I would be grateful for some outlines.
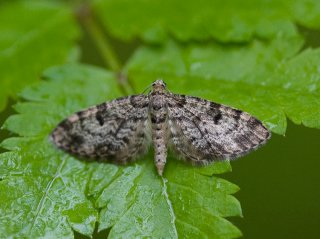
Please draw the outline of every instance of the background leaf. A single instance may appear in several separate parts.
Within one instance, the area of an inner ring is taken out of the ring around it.
[[[300,24],[315,28],[320,28],[319,19],[320,15],[319,6],[319,1],[315,0],[300,1],[298,0],[248,0],[244,1],[238,0],[215,0],[181,1],[183,0],[146,1],[140,0],[136,1],[118,0],[102,1],[104,0],[96,0],[95,9],[105,25],[115,37],[127,40],[137,37],[149,42],[163,43],[171,34],[180,41],[201,40],[215,39],[224,42],[238,42],[249,41],[256,37],[266,39],[272,39],[280,34],[287,37],[297,36],[298,32],[294,22],[298,20]]]
[[[75,40],[79,35],[78,29],[72,17],[70,9],[66,8],[66,5],[50,1],[11,1],[6,3],[2,3],[0,9],[0,82],[1,86],[0,91],[0,111],[5,108],[8,97],[15,97],[16,94],[21,91],[23,87],[37,80],[45,68],[52,65],[65,62],[75,53]]]

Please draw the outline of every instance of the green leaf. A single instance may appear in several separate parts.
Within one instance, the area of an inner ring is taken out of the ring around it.
[[[110,228],[109,238],[175,238],[179,237],[190,238],[237,238],[242,233],[224,217],[241,216],[240,204],[232,195],[240,189],[235,185],[212,174],[224,173],[231,170],[229,162],[221,162],[205,168],[195,168],[180,162],[170,154],[165,171],[164,178],[158,176],[154,166],[152,151],[134,164],[123,166],[93,162],[91,163],[78,160],[56,149],[48,140],[48,135],[58,122],[73,112],[85,107],[120,96],[115,84],[116,80],[113,74],[96,68],[78,65],[68,65],[49,69],[45,74],[47,79],[24,91],[22,95],[25,101],[16,105],[17,114],[10,117],[5,124],[5,128],[17,134],[17,137],[7,139],[1,145],[10,151],[0,155],[0,219],[0,231],[8,237],[62,237],[73,238],[72,229],[89,236],[93,233],[95,222],[99,223],[99,230]]]
[[[294,122],[310,127],[320,128],[320,105],[319,101],[320,93],[319,69],[320,59],[319,49],[315,50],[309,49],[297,54],[303,42],[300,38],[285,39],[278,38],[270,42],[262,42],[257,40],[245,45],[227,45],[223,46],[216,44],[203,45],[198,44],[180,45],[172,41],[162,47],[142,47],[133,55],[126,68],[131,79],[137,82],[142,82],[137,86],[144,85],[149,79],[164,78],[172,91],[190,95],[194,95],[238,108],[251,113],[263,121],[275,133],[284,134],[286,130],[286,116]],[[137,91],[143,91],[141,86]]]
[[[0,82],[1,86],[0,91],[0,111],[3,110],[9,97],[15,98],[17,93],[21,91],[23,87],[37,80],[42,71],[53,64],[63,63],[70,58],[70,54],[74,53],[75,47],[74,41],[78,37],[79,33],[73,19],[72,13],[64,4],[60,4],[50,1],[11,1],[6,3],[1,3],[0,14]]]
[[[51,78],[50,82],[43,82],[22,92],[24,99],[32,101],[19,104],[15,107],[19,114],[13,116],[5,122],[5,127],[22,137],[10,138],[3,142],[2,146],[12,151],[1,154],[0,174],[2,179],[0,183],[1,212],[0,229],[3,235],[7,237],[49,237],[54,238],[73,237],[72,229],[89,236],[93,233],[98,212],[91,200],[85,196],[86,186],[90,179],[88,165],[56,150],[48,141],[48,134],[56,123],[68,114],[97,102],[115,97],[118,93],[115,88],[112,74],[93,68],[69,65],[61,68],[54,68],[46,72],[46,77]]]
[[[102,21],[113,35],[122,39],[127,40],[138,37],[146,41],[152,42],[163,43],[170,35],[181,41],[200,40],[214,39],[224,42],[238,42],[249,41],[256,37],[266,39],[272,39],[277,36],[282,35],[287,37],[291,37],[297,35],[296,21],[305,26],[320,27],[320,6],[318,0],[233,0],[202,0],[194,1],[172,0],[158,0],[148,1],[140,0],[136,1],[120,0],[112,0],[108,1],[96,0],[95,9]]]
[[[302,0],[304,1],[298,0],[294,0],[294,4],[288,6],[292,9],[292,11],[294,16],[297,21],[298,22],[303,26],[310,27],[308,28],[320,29],[320,2],[317,0]]]

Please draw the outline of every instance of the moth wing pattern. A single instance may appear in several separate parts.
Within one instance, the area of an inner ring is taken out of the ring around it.
[[[169,94],[168,107],[169,125],[171,136],[171,146],[186,160],[195,165],[206,165],[216,160],[234,159],[244,155],[254,150],[265,143],[271,137],[270,133],[260,121],[246,113],[236,109],[205,100],[200,98],[175,94]]]
[[[133,161],[139,155],[144,153],[147,149],[149,140],[147,136],[151,134],[145,131],[149,130],[148,123],[148,97],[145,95],[132,95],[132,96],[120,98],[94,106],[74,114],[63,121],[54,129],[50,136],[51,140],[60,148],[78,157],[112,162],[120,164],[124,164]]]

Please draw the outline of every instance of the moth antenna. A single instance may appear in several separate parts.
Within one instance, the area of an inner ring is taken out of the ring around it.
[[[153,83],[150,84],[150,85],[146,87],[144,91],[141,93],[143,94],[149,89],[151,88]]]

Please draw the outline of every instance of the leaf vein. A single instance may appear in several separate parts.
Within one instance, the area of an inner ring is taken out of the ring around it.
[[[45,191],[40,200],[36,210],[35,216],[32,222],[31,226],[29,230],[29,234],[30,233],[35,225],[38,218],[43,208],[44,204],[46,200],[49,196],[48,194],[54,182],[60,175],[62,169],[65,163],[67,156],[65,156],[61,162],[55,173],[53,177],[48,183],[46,187]]]

